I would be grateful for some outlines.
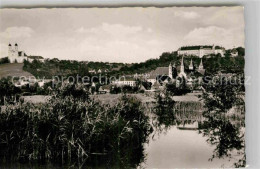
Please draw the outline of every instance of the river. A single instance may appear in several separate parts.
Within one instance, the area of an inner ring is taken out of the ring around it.
[[[231,160],[230,162],[228,158],[220,159],[214,159],[213,161],[209,161],[213,153],[215,146],[210,145],[206,141],[207,138],[202,136],[197,130],[180,130],[175,126],[171,126],[168,130],[156,135],[155,136],[151,135],[149,143],[145,144],[145,153],[147,154],[145,162],[141,163],[142,168],[205,168],[228,167],[232,167],[232,164],[237,160]]]

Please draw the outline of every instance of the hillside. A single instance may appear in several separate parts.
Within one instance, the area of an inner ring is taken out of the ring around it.
[[[21,63],[14,63],[12,64],[9,63],[5,64],[0,64],[0,78],[11,76],[24,76],[29,77],[27,76],[32,76],[32,74],[23,70],[23,64]]]
[[[177,55],[177,51],[173,52],[165,52],[161,54],[162,55],[155,59],[150,59],[144,62],[138,63],[127,64],[121,63],[93,62],[85,62],[65,60],[53,59],[47,60],[43,63],[35,61],[33,63],[25,62],[23,69],[29,72],[35,76],[50,78],[53,76],[69,76],[73,75],[86,76],[90,76],[94,75],[88,72],[93,69],[97,71],[98,69],[102,70],[102,73],[109,76],[130,75],[143,73],[147,73],[154,70],[158,67],[167,67],[170,63],[174,63],[176,66],[180,66],[180,62],[182,57]],[[207,74],[213,74],[219,72],[219,71],[233,73],[243,73],[245,60],[244,59],[244,48],[240,47],[236,48],[238,52],[238,56],[234,58],[229,55],[231,50],[227,50],[224,58],[218,55],[213,55],[209,58],[205,57],[203,59],[203,64]],[[195,56],[185,56],[184,60],[185,70],[189,65],[192,58],[195,69],[199,66],[201,59]],[[105,73],[104,70],[108,70]]]
[[[204,68],[208,71],[205,71],[209,74],[213,74],[218,72],[219,71],[233,73],[243,73],[245,61],[244,58],[244,51],[242,52],[238,51],[239,53],[237,57],[232,58],[228,52],[227,52],[224,57],[222,57],[218,55],[211,55],[211,58],[203,57],[203,62]],[[165,52],[157,59],[151,59],[141,63],[135,63],[130,66],[125,66],[121,68],[118,72],[118,73],[125,74],[146,73],[152,70],[156,69],[156,67],[167,67],[170,63],[170,62],[175,64],[176,66],[180,66],[182,57],[177,55],[177,52]],[[185,70],[189,65],[192,58],[193,63],[196,69],[199,65],[201,60],[199,57],[193,56],[186,56],[185,55],[184,60]]]

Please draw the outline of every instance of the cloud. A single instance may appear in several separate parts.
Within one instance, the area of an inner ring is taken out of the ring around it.
[[[114,24],[102,23],[102,25],[97,27],[90,28],[86,28],[82,27],[76,30],[77,33],[83,33],[98,34],[102,34],[106,33],[113,36],[126,36],[132,34],[134,34],[143,30],[144,29],[140,26],[128,26],[120,24]]]
[[[174,14],[174,16],[179,17],[181,17],[187,19],[194,19],[199,17],[201,16],[197,13],[192,11],[191,12],[181,11],[175,11]]]
[[[0,43],[0,58],[5,57],[9,54],[7,52],[8,50],[8,45],[3,43]]]
[[[184,44],[193,45],[200,45],[198,44],[205,45],[210,45],[214,44],[229,47],[227,48],[231,48],[234,46],[244,46],[244,34],[241,34],[241,32],[240,28],[235,28],[227,29],[220,27],[214,26],[210,26],[208,27],[204,27],[196,28],[189,32],[184,38]]]
[[[143,61],[152,57],[158,57],[161,53],[162,43],[154,37],[153,31],[150,27],[146,28],[139,26],[131,26],[120,24],[114,24],[102,23],[101,25],[94,27],[90,28],[86,28],[82,27],[75,30],[80,36],[78,40],[79,44],[79,49],[78,51],[82,54],[80,55],[89,59],[89,60],[108,61],[133,62],[139,61],[137,62]]]
[[[4,30],[6,31],[0,32],[0,38],[11,39],[23,38],[27,38],[31,37],[34,31],[29,27],[9,27]]]
[[[163,43],[157,40],[153,39],[149,40],[138,37],[117,38],[101,39],[94,37],[87,37],[79,43],[79,48],[78,52],[80,53],[81,59],[88,58],[88,60],[103,61],[127,62],[140,62],[152,58],[158,57],[162,53],[162,49],[164,45]]]

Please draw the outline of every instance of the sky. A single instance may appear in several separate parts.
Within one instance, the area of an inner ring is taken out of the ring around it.
[[[0,9],[0,57],[6,57],[8,54],[8,43],[13,44],[18,43],[19,50],[23,51],[28,55],[39,55],[45,58],[53,58],[86,61],[120,62],[131,63],[142,62],[149,59],[157,58],[164,52],[170,52],[178,50],[179,47],[190,45],[217,45],[225,47],[227,49],[240,46],[244,47],[244,8],[240,6],[232,7],[175,7],[159,8],[151,7],[145,8],[135,7],[113,8],[84,8],[22,9]]]

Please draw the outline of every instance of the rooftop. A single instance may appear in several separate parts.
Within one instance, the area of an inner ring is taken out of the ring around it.
[[[27,58],[34,59],[45,59],[41,56],[27,56]]]
[[[150,73],[150,77],[148,78],[153,79],[154,79],[159,75],[168,75],[169,71],[169,67],[158,67]]]
[[[213,47],[213,45],[198,45],[196,46],[184,46],[179,49],[180,50],[192,50],[207,49],[212,49]],[[215,49],[223,49],[223,47],[217,46],[215,46]]]

